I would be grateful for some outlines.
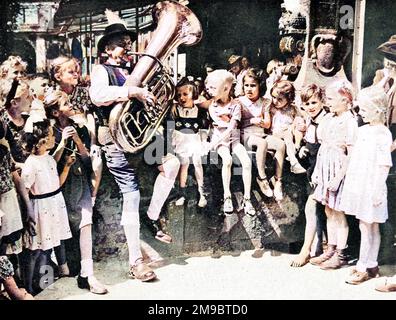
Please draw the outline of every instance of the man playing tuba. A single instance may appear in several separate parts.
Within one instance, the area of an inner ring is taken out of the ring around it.
[[[104,56],[102,64],[95,66],[92,71],[91,79],[90,96],[93,103],[97,106],[96,113],[99,119],[98,138],[105,156],[107,166],[119,187],[123,197],[121,225],[123,226],[127,241],[129,253],[129,262],[130,266],[129,275],[142,281],[149,281],[156,278],[156,274],[143,261],[140,246],[140,232],[139,209],[140,195],[136,169],[129,164],[125,153],[117,147],[112,138],[109,127],[109,119],[111,111],[118,103],[127,101],[133,98],[151,104],[156,101],[154,95],[146,89],[135,86],[123,85],[130,73],[128,54],[132,47],[132,43],[137,39],[137,35],[133,32],[127,30],[123,21],[108,9],[106,13],[110,24],[105,30],[104,35],[98,43],[98,54]],[[150,205],[147,213],[152,222],[156,239],[168,243],[172,241],[171,237],[163,232],[158,221],[160,211],[173,186],[180,164],[176,157],[168,156],[159,168],[161,171],[156,180]]]

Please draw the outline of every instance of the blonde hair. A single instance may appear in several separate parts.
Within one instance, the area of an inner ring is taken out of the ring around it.
[[[15,70],[18,67],[22,67],[22,68],[25,73],[27,68],[27,64],[25,61],[24,62],[20,56],[9,56],[8,59],[3,62],[0,66],[0,75],[1,79],[5,79],[9,77],[8,76],[11,70]]]
[[[375,85],[362,89],[359,93],[357,98],[359,106],[363,105],[369,109],[375,110],[379,112],[381,117],[384,121],[384,123],[387,118],[388,106],[388,97],[382,87],[377,85]]]
[[[223,83],[227,83],[232,84],[234,81],[234,75],[230,72],[224,69],[217,69],[219,70],[215,70],[209,73],[205,81],[205,83],[215,80],[221,81]]]
[[[60,56],[52,61],[50,68],[50,72],[51,80],[59,84],[59,80],[57,79],[57,75],[59,75],[63,73],[67,67],[68,66],[72,63],[76,66],[77,70],[77,72],[80,72],[80,66],[76,59],[64,56]]]

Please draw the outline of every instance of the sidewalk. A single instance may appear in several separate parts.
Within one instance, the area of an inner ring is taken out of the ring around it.
[[[396,299],[396,293],[381,293],[374,290],[375,283],[379,279],[373,279],[357,286],[349,285],[344,282],[349,272],[349,268],[331,271],[324,271],[309,264],[301,268],[291,268],[289,263],[293,255],[268,250],[263,252],[263,256],[256,258],[252,257],[253,251],[247,251],[230,255],[224,255],[219,258],[213,258],[209,256],[202,256],[175,258],[161,261],[155,270],[160,280],[150,283],[145,283],[135,280],[130,280],[126,278],[127,261],[114,258],[95,264],[96,277],[105,284],[109,290],[109,294],[102,296],[95,295],[85,290],[78,289],[75,278],[62,278],[35,298],[42,300],[58,299],[99,300],[184,300],[220,299],[224,300],[249,299],[280,299],[284,300],[297,299],[329,299],[333,300],[356,299],[382,299],[391,300]],[[381,266],[381,274],[386,275],[392,275],[396,273],[396,266]]]

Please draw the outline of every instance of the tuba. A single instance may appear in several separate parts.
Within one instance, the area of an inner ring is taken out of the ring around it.
[[[189,46],[198,43],[202,37],[202,29],[199,20],[190,9],[174,1],[164,1],[156,4],[153,10],[153,18],[158,24],[144,53],[133,53],[140,58],[124,85],[131,86],[148,87],[157,100],[154,104],[142,103],[136,99],[126,102],[117,104],[110,113],[109,124],[110,133],[116,146],[125,152],[134,153],[145,147],[151,140],[170,108],[175,94],[175,86],[169,72],[163,64],[174,49],[183,44]]]

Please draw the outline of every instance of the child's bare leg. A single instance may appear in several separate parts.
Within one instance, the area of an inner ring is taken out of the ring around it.
[[[332,269],[337,269],[347,264],[347,260],[346,256],[345,251],[348,235],[349,230],[345,215],[344,213],[333,209],[331,214],[333,223],[333,230],[331,231],[335,233],[336,251],[332,257],[328,260],[324,262],[320,267],[325,270]],[[329,234],[329,244],[331,240],[330,236],[330,232]]]
[[[275,150],[275,156],[274,154],[275,162],[275,170],[276,170],[275,174],[276,180],[280,181],[282,179],[284,162],[286,150],[286,146],[283,140],[279,138],[272,135],[268,135],[266,139],[268,147],[268,149],[273,150]]]
[[[186,187],[187,178],[188,176],[189,160],[188,158],[186,159],[183,158],[183,160],[181,163],[179,175],[179,181],[181,189]]]
[[[201,194],[201,191],[203,191],[204,176],[203,175],[203,168],[201,158],[200,156],[193,156],[193,162],[195,171],[195,175],[199,191]]]
[[[344,213],[339,211],[333,210],[336,223],[337,233],[337,248],[338,250],[342,250],[346,248],[347,246],[347,242],[349,230],[349,227],[347,223],[346,217]]]
[[[203,168],[201,158],[200,156],[195,156],[194,154],[193,159],[194,167],[195,171],[195,175],[198,186],[199,195],[200,195],[198,203],[198,206],[202,208],[206,206],[207,205],[207,201],[204,192],[204,183]]]
[[[294,143],[296,150],[299,150],[301,146],[302,141],[304,136],[302,132],[298,130],[294,130],[293,134],[294,136],[295,143]]]
[[[92,197],[96,199],[97,194],[100,186],[100,184],[102,177],[102,168],[95,173],[92,174],[91,182],[92,184]]]
[[[298,161],[295,154],[296,154],[296,149],[293,140],[293,136],[290,129],[286,131],[284,131],[281,137],[284,141],[286,145],[286,151],[287,155],[289,158],[290,164],[293,165],[298,162]]]
[[[327,216],[327,221],[328,241],[328,245],[330,245],[336,247],[337,245],[337,226],[335,218],[334,210],[326,206],[325,208],[326,218]]]
[[[258,147],[257,148],[256,153],[257,167],[260,179],[262,179],[262,180],[266,178],[265,167],[268,143],[265,139],[258,137],[251,135],[247,141],[248,148],[252,148],[254,146]]]
[[[178,206],[182,206],[184,203],[186,196],[186,192],[188,172],[190,161],[188,157],[179,157],[180,161],[179,180],[179,184],[178,199],[177,199],[175,204]]]
[[[308,198],[305,207],[306,226],[305,227],[304,243],[302,248],[300,252],[296,258],[291,262],[291,266],[296,267],[300,267],[304,265],[309,262],[310,252],[311,246],[314,240],[316,232],[317,220],[316,210],[317,208],[317,203],[314,199],[312,193]]]
[[[246,199],[250,199],[251,185],[251,161],[249,156],[245,148],[242,144],[238,143],[233,146],[233,151],[236,155],[240,161],[242,166],[242,171],[244,187],[244,198]]]
[[[279,138],[272,135],[270,135],[266,138],[269,150],[275,150],[275,181],[273,182],[274,188],[273,193],[275,200],[279,201],[283,199],[282,181],[281,183],[283,172],[283,167],[285,156],[286,150],[286,146],[283,140]]]
[[[325,211],[327,219],[326,226],[327,224],[327,233],[328,233],[327,237],[328,243],[326,251],[321,255],[319,257],[315,257],[310,259],[310,263],[316,265],[321,265],[325,263],[331,259],[335,253],[336,252],[337,240],[337,225],[334,210],[327,206],[325,206]]]
[[[230,153],[229,148],[225,146],[220,146],[217,150],[218,153],[222,159],[222,178],[224,193],[224,198],[232,197],[231,196],[230,185],[231,177],[232,157]]]

